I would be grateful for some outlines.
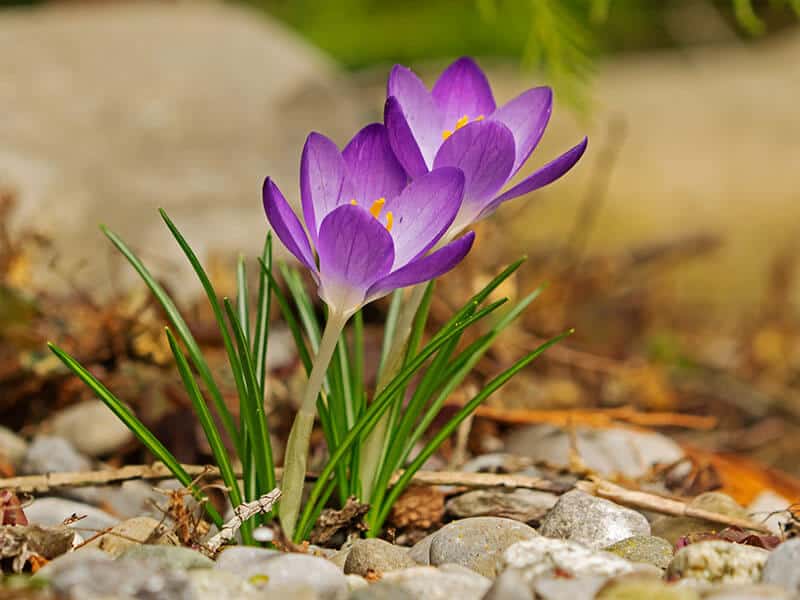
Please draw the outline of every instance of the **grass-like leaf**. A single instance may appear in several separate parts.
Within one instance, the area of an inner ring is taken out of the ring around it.
[[[76,360],[65,351],[54,344],[48,343],[50,349],[70,371],[86,384],[131,431],[156,458],[164,464],[180,483],[190,489],[194,497],[200,501],[208,500],[204,494],[193,483],[193,479],[185,470],[180,463],[147,427],[135,416],[131,410]],[[204,502],[204,507],[211,520],[220,528],[223,523],[222,517],[209,502]]]

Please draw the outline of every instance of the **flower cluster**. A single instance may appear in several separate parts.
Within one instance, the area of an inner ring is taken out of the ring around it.
[[[319,294],[331,311],[347,317],[372,300],[400,288],[431,280],[449,271],[463,259],[473,245],[473,232],[457,237],[473,223],[494,211],[500,204],[547,185],[565,174],[581,157],[587,145],[586,139],[506,191],[502,190],[526,162],[543,135],[551,113],[552,93],[548,87],[531,88],[498,109],[486,76],[473,60],[461,57],[443,72],[430,92],[412,70],[396,65],[389,77],[383,124],[372,124],[359,131],[341,152],[331,140],[316,132],[309,135],[303,150],[299,172],[303,222],[298,219],[276,184],[268,177],[263,190],[264,207],[270,224],[287,249],[311,272],[319,287]]]

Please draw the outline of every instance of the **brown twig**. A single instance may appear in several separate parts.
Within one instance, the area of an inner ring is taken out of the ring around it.
[[[588,493],[630,507],[666,515],[695,517],[726,526],[733,526],[764,532],[769,531],[764,525],[743,519],[695,508],[681,501],[649,493],[624,488],[600,479],[580,481],[574,487]],[[20,492],[43,492],[62,487],[76,487],[113,484],[134,479],[142,479],[154,481],[174,478],[163,464],[155,463],[151,465],[135,465],[101,471],[65,473],[17,477],[0,479],[0,488]],[[573,488],[540,478],[515,474],[503,474],[438,471],[418,471],[411,480],[411,484],[458,486],[470,488],[502,487],[531,489],[559,494]],[[199,465],[184,465],[184,469],[191,475],[207,474],[211,476],[218,476],[218,470]],[[390,485],[397,481],[399,472],[391,480]],[[315,475],[308,475],[309,479],[314,479]],[[277,473],[280,478],[280,468]]]

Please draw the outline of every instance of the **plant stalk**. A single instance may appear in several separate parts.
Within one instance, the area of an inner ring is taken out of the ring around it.
[[[311,435],[316,414],[316,402],[322,387],[325,375],[343,329],[349,316],[331,310],[320,343],[304,393],[301,406],[295,418],[287,443],[284,461],[284,472],[281,484],[282,497],[279,508],[279,514],[281,525],[285,534],[290,540],[293,536],[299,513],[305,477]]]

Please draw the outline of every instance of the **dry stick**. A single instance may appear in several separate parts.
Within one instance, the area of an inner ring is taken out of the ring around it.
[[[470,488],[487,488],[494,487],[530,489],[560,494],[574,488],[628,507],[674,516],[694,517],[722,525],[738,527],[768,533],[769,529],[762,524],[743,519],[695,508],[681,501],[649,493],[627,489],[600,479],[577,482],[573,487],[526,475],[435,471],[418,471],[411,480],[412,484],[455,486]],[[59,487],[77,487],[114,484],[137,479],[154,481],[172,479],[173,475],[160,462],[152,465],[133,465],[117,469],[87,472],[58,473],[0,479],[0,489],[7,489],[19,493],[45,492]],[[183,465],[188,475],[199,475],[204,473],[210,476],[218,476],[217,469],[199,465]],[[398,472],[391,478],[390,485],[397,481],[402,472]],[[278,468],[276,475],[280,476],[282,471]]]
[[[234,517],[223,525],[222,529],[205,544],[205,549],[209,552],[213,554],[224,544],[229,542],[234,539],[236,533],[247,520],[259,514],[267,514],[280,498],[281,494],[280,489],[276,488],[264,495],[257,500],[250,502],[246,502],[238,506],[234,510]]]

